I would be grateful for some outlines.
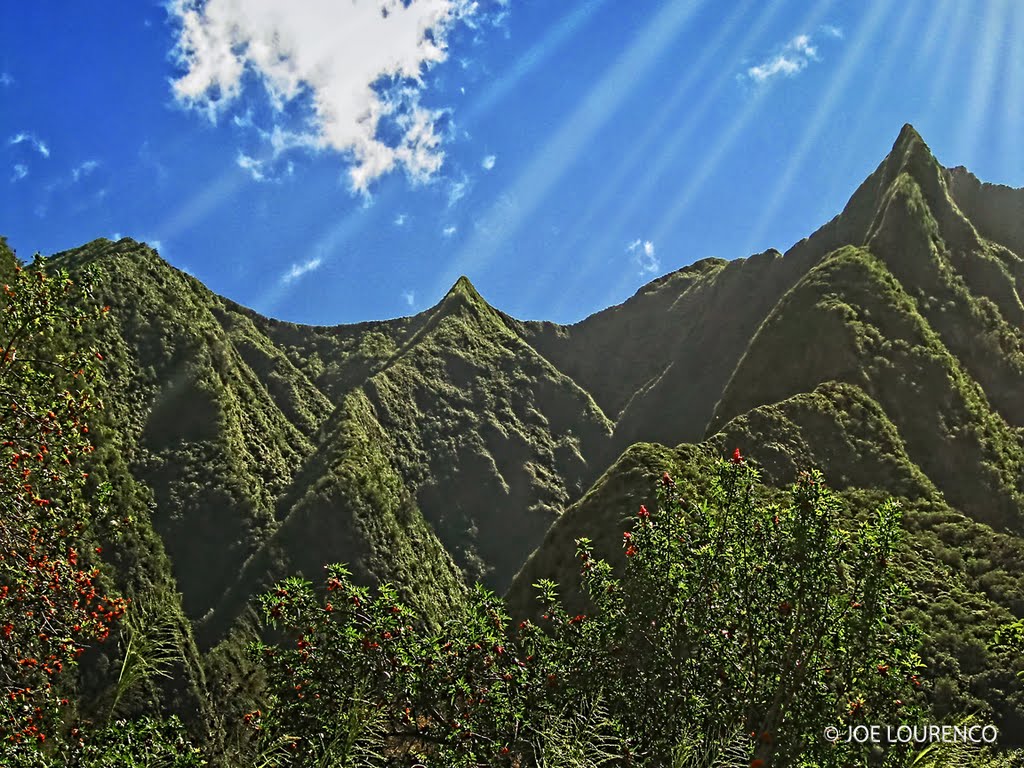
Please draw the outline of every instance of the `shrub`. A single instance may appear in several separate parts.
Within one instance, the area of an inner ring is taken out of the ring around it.
[[[895,612],[903,598],[891,565],[900,530],[898,506],[889,503],[855,532],[843,530],[840,503],[815,473],[802,474],[783,505],[759,497],[756,472],[736,453],[732,462],[722,462],[703,499],[679,499],[669,475],[662,478],[658,511],[640,508],[633,529],[623,534],[624,568],[594,558],[587,540],[578,542],[585,587],[593,607],[591,614],[567,615],[551,582],[538,583],[545,611],[539,622],[511,623],[499,598],[478,587],[467,608],[435,633],[427,631],[387,585],[375,593],[353,585],[344,566],[329,566],[323,594],[301,579],[288,579],[260,599],[263,613],[279,640],[251,648],[266,670],[269,694],[262,709],[247,714],[252,752],[296,765],[406,765],[412,759],[445,766],[610,765],[682,766],[729,758],[744,765],[837,766],[864,759],[862,746],[830,743],[822,734],[827,726],[915,723],[914,690],[917,684],[916,628],[898,623]],[[894,748],[874,755],[875,764],[899,764],[907,755]]]

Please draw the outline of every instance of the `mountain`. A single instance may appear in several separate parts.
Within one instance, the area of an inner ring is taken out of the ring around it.
[[[316,581],[325,562],[346,561],[362,583],[395,582],[428,623],[440,621],[475,580],[506,594],[514,613],[531,613],[536,579],[556,577],[568,602],[585,606],[574,567],[574,541],[589,536],[603,555],[620,560],[621,533],[639,503],[652,504],[655,480],[670,470],[684,494],[698,497],[711,460],[738,445],[761,469],[766,486],[783,489],[801,469],[818,466],[859,518],[889,494],[904,500],[909,539],[902,563],[915,600],[908,616],[926,629],[928,660],[936,672],[936,712],[981,710],[1024,732],[1024,691],[1014,673],[1022,664],[991,644],[995,627],[1024,613],[1024,191],[983,184],[961,168],[943,169],[913,127],[905,126],[888,155],[833,220],[790,248],[731,261],[705,259],[652,281],[625,302],[570,326],[517,320],[490,306],[463,277],[435,307],[411,317],[333,327],[297,325],[267,318],[213,293],[139,242],[101,240],[49,258],[77,274],[89,267],[98,299],[112,308],[98,340],[107,352],[106,432],[127,493],[140,510],[152,569],[178,592],[192,658],[205,651],[205,668],[188,673],[194,689],[228,691],[246,667],[239,647],[254,629],[250,599],[276,579],[298,572]]]
[[[1020,191],[981,186],[964,172],[943,170],[913,127],[905,126],[888,157],[859,188],[841,214],[784,255],[772,252],[736,262],[699,264],[664,278],[621,306],[594,316],[562,333],[539,324],[532,329],[557,355],[572,355],[559,336],[580,340],[572,366],[584,383],[619,315],[653,355],[672,349],[638,376],[636,395],[661,411],[664,422],[645,433],[652,436],[671,422],[690,445],[631,445],[585,496],[565,512],[518,574],[508,595],[514,612],[533,613],[532,584],[542,578],[556,578],[568,599],[583,607],[573,556],[576,539],[588,536],[601,554],[621,564],[621,536],[638,504],[653,504],[655,482],[665,470],[675,473],[682,495],[699,495],[708,457],[740,446],[760,465],[766,482],[782,488],[803,468],[819,467],[848,501],[852,517],[865,515],[887,494],[903,499],[909,536],[904,562],[915,600],[908,617],[926,629],[926,655],[936,676],[935,708],[940,713],[978,709],[998,715],[1007,731],[1024,736],[1021,686],[1010,671],[1021,663],[993,646],[993,628],[1020,615],[1024,474],[1022,432],[1022,252],[1015,219],[1005,222],[994,211],[1020,211]],[[661,298],[663,325],[642,310],[674,281],[679,286],[673,298]],[[976,227],[967,211],[986,211]],[[615,432],[623,428],[629,408],[622,408]],[[622,394],[606,392],[615,403],[626,402]],[[684,360],[670,387],[663,383]],[[764,286],[744,295],[742,285]]]

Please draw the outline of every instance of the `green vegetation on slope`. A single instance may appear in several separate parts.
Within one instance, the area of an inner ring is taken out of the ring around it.
[[[169,679],[153,672],[117,699],[127,715],[174,711],[225,760],[245,746],[236,721],[263,694],[264,679],[243,648],[260,633],[253,595],[291,573],[317,580],[325,562],[348,561],[359,584],[396,583],[402,599],[433,628],[466,608],[468,587],[477,580],[507,593],[514,612],[533,615],[532,583],[555,577],[570,608],[588,605],[574,560],[576,538],[593,538],[596,553],[624,569],[620,537],[638,503],[652,505],[652,483],[667,469],[684,495],[701,494],[715,457],[739,445],[759,461],[769,498],[801,471],[818,467],[843,496],[851,522],[892,494],[904,500],[907,540],[898,565],[914,595],[907,616],[925,628],[928,706],[948,719],[975,709],[1024,735],[1024,712],[1015,653],[997,638],[998,628],[1024,616],[1021,539],[1024,529],[1024,263],[1019,226],[1020,191],[984,187],[960,170],[944,171],[913,128],[906,125],[889,154],[833,220],[783,254],[773,250],[734,262],[707,259],[655,280],[626,302],[569,327],[515,320],[490,307],[462,277],[438,305],[413,317],[336,327],[308,327],[272,320],[217,296],[137,242],[100,240],[46,260],[79,276],[90,270],[97,300],[111,311],[89,341],[104,350],[103,416],[96,428],[95,479],[111,482],[113,506],[135,522],[117,536],[98,534],[120,592],[133,598],[157,632],[136,624],[82,667],[83,690],[103,690],[112,670],[146,668],[135,649],[148,647],[173,660]]]

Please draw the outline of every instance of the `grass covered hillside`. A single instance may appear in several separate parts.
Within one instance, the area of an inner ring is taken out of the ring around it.
[[[454,765],[662,765],[692,740],[742,752],[747,765],[781,765],[811,743],[796,723],[853,722],[862,712],[953,723],[969,715],[1000,725],[1002,746],[1024,744],[1024,353],[1024,192],[983,184],[963,169],[943,169],[913,127],[905,126],[889,154],[834,219],[784,253],[772,250],[734,261],[706,259],[652,281],[625,302],[570,326],[516,320],[489,305],[463,276],[435,307],[410,317],[340,326],[303,326],[267,318],[214,293],[140,242],[102,240],[22,266],[4,244],[0,260],[8,284],[57,273],[89,287],[68,306],[104,308],[103,319],[54,338],[96,350],[93,483],[121,522],[83,538],[113,590],[139,607],[114,643],[84,656],[76,691],[104,703],[93,720],[116,730],[119,717],[180,716],[153,731],[157,743],[196,743],[215,765],[385,765],[443,756]],[[793,709],[748,684],[767,657],[783,671],[764,678]],[[663,706],[644,679],[671,688],[676,716],[653,728]],[[755,604],[776,633],[763,641],[747,623]],[[786,672],[795,658],[820,659],[812,678]],[[8,316],[18,319],[20,287],[3,298]],[[877,765],[907,765],[914,755],[891,752]],[[584,651],[601,660],[603,673],[587,674]],[[651,648],[624,662],[621,653],[635,642]],[[705,730],[726,716],[731,730]]]

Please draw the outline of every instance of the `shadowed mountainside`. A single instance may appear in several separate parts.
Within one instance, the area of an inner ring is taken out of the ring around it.
[[[474,580],[508,593],[514,611],[530,613],[535,580],[556,577],[570,601],[579,601],[574,539],[590,536],[601,554],[620,559],[621,533],[637,503],[652,501],[653,481],[669,468],[686,494],[697,494],[708,457],[740,445],[761,465],[766,483],[783,487],[801,470],[815,465],[848,499],[855,517],[888,493],[905,499],[914,546],[906,554],[922,625],[942,627],[935,571],[986,626],[1024,614],[1024,582],[1008,563],[1024,563],[1024,303],[1024,191],[982,184],[965,170],[942,168],[914,129],[905,125],[891,151],[834,219],[783,254],[773,249],[746,259],[700,261],[648,283],[627,301],[570,326],[516,320],[491,307],[463,277],[436,306],[413,317],[335,327],[302,326],[266,318],[217,295],[134,240],[100,240],[50,258],[73,271],[92,266],[100,300],[113,308],[99,340],[108,351],[108,430],[117,436],[116,450],[151,511],[146,523],[159,540],[200,646],[208,649],[248,622],[250,597],[280,577],[297,572],[316,580],[324,562],[346,561],[364,584],[391,580],[428,620],[439,621]],[[932,637],[933,659],[957,688],[944,693],[949,711],[985,700],[1008,719],[1024,711],[1012,663],[989,650],[977,626]],[[988,545],[999,549],[999,559],[980,555]]]

